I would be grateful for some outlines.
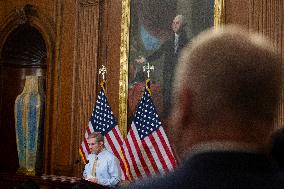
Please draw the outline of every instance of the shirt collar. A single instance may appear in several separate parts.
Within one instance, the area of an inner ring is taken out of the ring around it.
[[[175,37],[175,38],[179,38],[180,35],[176,33],[174,33]]]
[[[261,151],[258,146],[254,145],[256,144],[246,143],[242,143],[226,141],[221,141],[223,142],[218,141],[215,141],[211,142],[206,142],[197,144],[192,147],[189,153],[190,157],[191,156],[202,153],[211,152],[223,151],[238,152],[239,152],[260,153]]]
[[[98,155],[97,156],[97,157],[101,156],[104,152],[105,150],[106,152],[106,148],[103,148],[101,152],[100,151]]]

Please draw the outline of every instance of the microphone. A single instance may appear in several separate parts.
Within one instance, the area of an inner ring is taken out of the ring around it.
[[[78,159],[73,163],[77,164],[81,161]]]
[[[75,164],[77,164],[81,162],[78,158],[74,163]],[[87,160],[86,163],[87,165],[89,162],[89,160]]]
[[[83,167],[81,174],[83,175],[85,168],[86,165],[89,163],[89,160],[86,160],[86,163],[84,167],[83,165]],[[84,180],[84,175],[82,179]]]

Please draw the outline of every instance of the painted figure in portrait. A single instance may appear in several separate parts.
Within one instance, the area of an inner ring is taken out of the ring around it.
[[[172,95],[172,83],[175,70],[179,55],[185,45],[191,41],[192,37],[204,30],[214,25],[214,0],[131,0],[130,15],[129,57],[128,67],[129,72],[128,107],[129,112],[128,117],[132,114],[134,114],[133,110],[139,99],[137,96],[142,96],[141,88],[143,88],[141,82],[145,84],[145,79],[142,67],[148,62],[156,68],[151,72],[150,77],[152,83],[151,87],[153,100],[162,119],[166,120],[170,112]]]

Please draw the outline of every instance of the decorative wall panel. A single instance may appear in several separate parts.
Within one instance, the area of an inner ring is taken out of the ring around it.
[[[284,0],[250,0],[249,9],[249,29],[252,30],[257,31],[262,33],[271,39],[274,44],[282,55],[284,58],[284,51],[283,47],[284,41],[284,34],[283,30],[284,20],[283,16],[284,16]],[[275,120],[275,127],[278,127],[284,124],[284,94],[282,91],[281,103],[280,101],[277,118]],[[284,84],[283,87],[284,90]]]
[[[77,128],[77,132],[73,134],[72,140],[78,141],[74,145],[78,148],[74,151],[73,155],[76,159],[81,160],[81,157],[79,155],[79,146],[82,140],[93,108],[96,100],[97,85],[98,81],[97,77],[98,63],[98,57],[100,22],[100,6],[99,1],[83,0],[85,1],[79,1],[78,7],[77,18],[76,37],[75,54],[74,69],[73,98],[73,121],[72,125]],[[82,167],[79,167],[78,173]]]
[[[262,33],[272,40],[275,45],[281,54],[283,59],[284,57],[284,1],[282,0],[237,0],[239,1],[231,0],[225,0],[225,7],[226,12],[225,16],[226,24],[238,24],[243,26],[247,28],[251,31],[256,31]],[[283,91],[277,115],[275,119],[275,127],[278,127],[284,124],[284,93]],[[284,82],[283,84],[283,90],[284,88]]]

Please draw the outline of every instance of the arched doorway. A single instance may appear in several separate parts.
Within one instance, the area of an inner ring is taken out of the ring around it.
[[[33,27],[28,22],[20,25],[12,31],[6,39],[1,52],[0,73],[0,137],[2,142],[0,144],[0,151],[5,153],[0,156],[0,171],[11,172],[15,172],[18,168],[18,159],[16,142],[15,129],[14,107],[15,99],[23,90],[26,75],[34,75],[43,76],[44,80],[46,80],[47,63],[46,62],[47,50],[45,42],[40,32],[34,27]]]

